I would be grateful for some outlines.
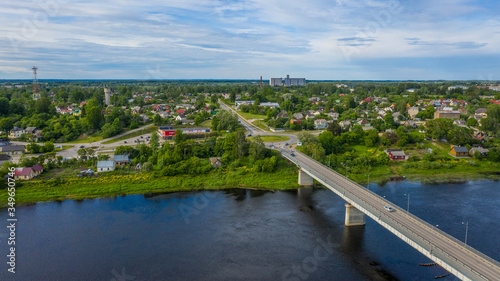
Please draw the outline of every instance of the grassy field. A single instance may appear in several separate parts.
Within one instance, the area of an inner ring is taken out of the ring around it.
[[[239,111],[237,111],[238,113],[239,114],[244,117],[244,118],[248,120],[251,119],[257,119],[262,120],[266,119],[267,116],[265,115],[260,115],[256,114],[246,113]]]
[[[257,121],[253,121],[252,124],[261,129],[265,131],[270,131],[268,127],[264,124],[262,120],[255,120]]]
[[[104,175],[93,178],[80,178],[74,177],[61,180],[56,179],[48,180],[35,180],[18,185],[15,198],[17,204],[27,204],[44,201],[59,201],[69,199],[78,199],[105,197],[134,194],[141,194],[161,192],[176,192],[198,190],[216,190],[232,188],[247,188],[277,190],[293,189],[298,188],[296,167],[290,167],[274,173],[250,173],[243,168],[228,172],[223,171],[205,175],[187,175],[168,177],[154,177],[153,173],[126,175]],[[3,188],[0,192],[0,207],[5,207],[7,202],[7,190]],[[70,175],[77,174],[77,170],[66,169],[66,171],[53,170],[52,173],[64,173]]]
[[[86,137],[80,138],[76,140],[67,143],[77,144],[86,143],[96,142],[104,139],[100,136],[89,136],[91,137]]]
[[[271,135],[273,136],[260,136],[263,142],[273,142],[286,141],[290,139],[289,137],[276,135]],[[249,139],[252,141],[256,141],[256,136],[254,136]]]
[[[134,132],[130,133],[115,139],[103,142],[103,144],[108,144],[117,142],[129,139],[130,138],[137,137],[146,134],[151,134],[152,132],[157,130],[158,128],[157,126],[153,126]]]
[[[54,150],[56,151],[61,151],[66,150],[73,147],[72,145],[64,145],[63,144],[62,149],[57,148],[57,149]]]

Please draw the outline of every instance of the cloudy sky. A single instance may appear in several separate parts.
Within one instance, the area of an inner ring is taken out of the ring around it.
[[[500,1],[432,0],[404,0],[398,1],[368,0],[171,0],[3,0],[0,6],[0,79],[30,79],[32,65],[39,67],[39,79],[253,79],[285,76],[304,77],[310,80],[405,79],[471,79],[500,80]]]

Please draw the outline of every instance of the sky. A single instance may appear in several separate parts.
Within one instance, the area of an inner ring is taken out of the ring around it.
[[[32,66],[38,66],[38,79],[253,79],[289,76],[317,80],[500,80],[500,1],[432,0],[247,0],[142,0],[2,0],[0,7],[0,79],[32,79]]]

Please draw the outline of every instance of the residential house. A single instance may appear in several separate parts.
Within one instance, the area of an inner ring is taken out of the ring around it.
[[[274,102],[262,102],[264,103],[260,103],[260,106],[264,107],[275,108],[279,108],[279,104]]]
[[[403,125],[407,127],[413,128],[414,129],[418,128],[418,125],[414,122],[416,121],[412,121],[408,120],[408,121],[403,122]]]
[[[128,165],[131,161],[128,155],[116,155],[115,154],[114,159],[115,166],[121,166]]]
[[[293,116],[297,119],[303,119],[303,117],[304,117],[302,113],[294,113]]]
[[[471,119],[469,118],[473,118],[477,120],[480,125],[481,123],[481,119],[485,117],[484,115],[472,115],[468,118]]]
[[[459,119],[460,117],[460,112],[452,110],[439,110],[434,113],[434,119],[441,118]]]
[[[22,137],[20,136],[26,133],[24,129],[18,127],[14,127],[11,131],[10,129],[10,133],[8,137],[8,138],[12,139],[16,139]]]
[[[403,150],[399,149],[386,149],[385,151],[392,161],[393,160],[406,160],[407,158],[407,156]]]
[[[351,125],[351,121],[349,120],[345,120],[340,122],[339,123],[340,127],[345,128],[343,129],[350,127]]]
[[[113,161],[107,160],[109,161],[98,161],[97,164],[97,172],[101,172],[114,171],[115,167],[114,166],[114,161]]]
[[[0,154],[0,166],[4,164],[6,162],[12,163],[12,157],[10,155],[6,154]]]
[[[25,150],[25,146],[23,145],[10,145],[6,146],[1,146],[0,148],[1,152],[2,152],[9,155],[18,155],[23,154],[23,153]]]
[[[185,121],[186,119],[185,115],[183,114],[178,115],[175,119],[177,121]]]
[[[297,124],[302,125],[302,120],[300,119],[290,119],[290,124]]]
[[[17,180],[30,180],[34,178],[35,174],[32,168],[30,167],[25,167],[21,168],[16,168],[14,172],[14,179]]]
[[[469,154],[469,152],[467,148],[465,147],[456,146],[452,146],[451,151],[450,149],[450,154],[456,157],[467,157]]]
[[[473,154],[477,151],[482,155],[480,156],[485,156],[489,151],[490,150],[480,147],[474,147],[469,151],[469,155],[475,155]]]
[[[475,115],[478,115],[482,116],[487,117],[487,112],[486,114],[487,109],[485,108],[479,108],[475,111]]]
[[[39,176],[42,172],[43,174],[44,168],[44,167],[38,164],[37,164],[32,167],[31,167],[34,173],[34,176]]]
[[[411,107],[408,109],[408,113],[410,117],[410,118],[414,119],[419,112],[419,108],[417,107]]]
[[[315,115],[311,113],[307,113],[305,118],[307,119],[305,120],[314,119]]]
[[[212,167],[217,168],[221,167],[222,166],[221,157],[211,157],[210,156],[209,161],[212,166]]]
[[[464,120],[456,119],[458,120],[454,120],[453,123],[455,125],[462,127],[468,127],[464,124],[466,124],[466,121]]]
[[[328,117],[330,117],[335,121],[337,121],[339,116],[339,113],[335,112],[329,112],[328,115]]]
[[[276,117],[276,119],[281,118],[287,118],[289,117],[287,113],[286,112],[283,112],[279,113]]]
[[[328,125],[327,121],[324,119],[318,119],[314,121],[314,125],[316,129],[321,130],[326,129]]]

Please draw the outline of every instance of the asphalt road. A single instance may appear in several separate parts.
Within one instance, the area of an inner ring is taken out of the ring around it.
[[[488,258],[470,247],[450,236],[440,231],[417,217],[407,214],[405,210],[393,205],[388,201],[368,190],[362,186],[350,180],[335,172],[316,161],[300,153],[294,151],[292,157],[289,149],[283,149],[282,153],[293,161],[299,166],[303,167],[323,181],[330,184],[335,188],[339,186],[345,190],[346,194],[356,202],[398,230],[422,245],[426,245],[433,249],[434,253],[453,265],[457,266],[463,272],[474,280],[500,280],[500,265],[498,262]],[[386,211],[383,206],[390,206],[395,210],[392,212]]]

